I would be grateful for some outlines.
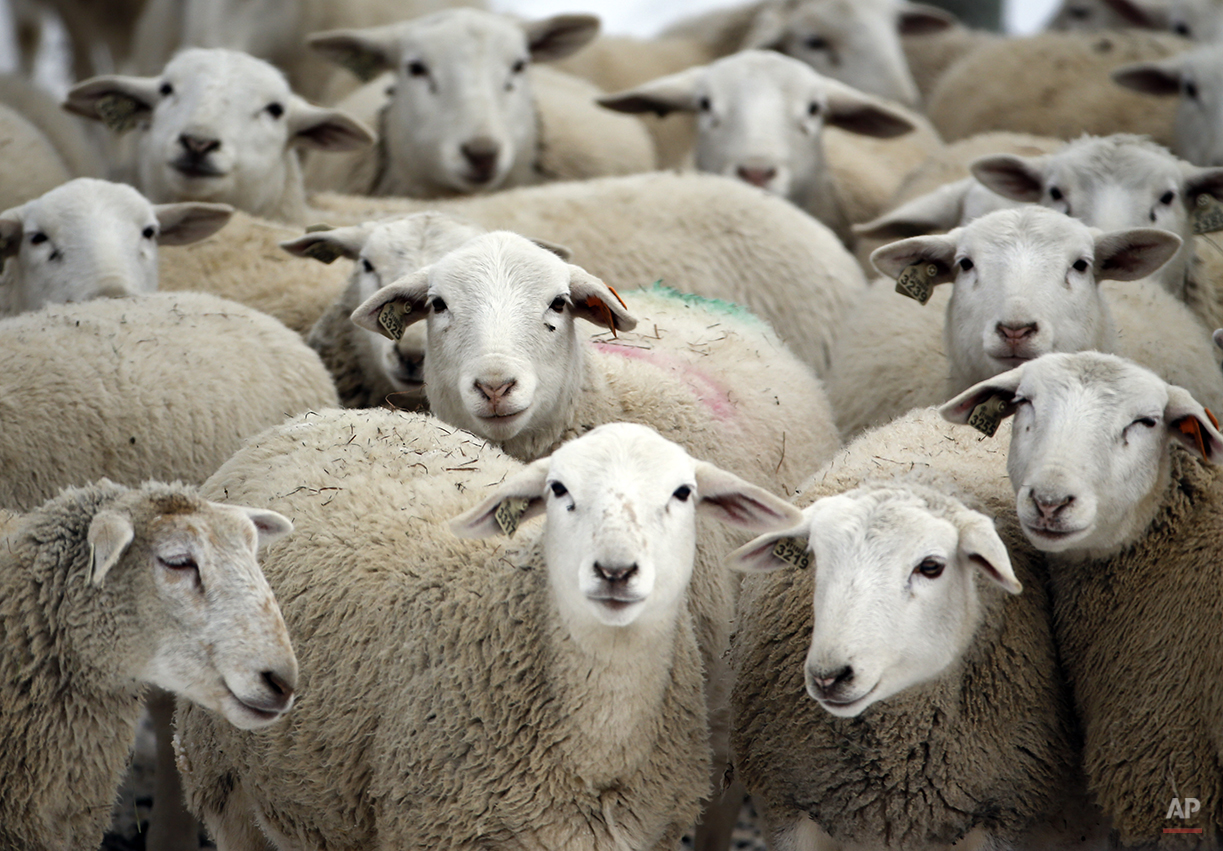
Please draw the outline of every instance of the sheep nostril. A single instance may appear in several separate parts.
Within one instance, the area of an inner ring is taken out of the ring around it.
[[[184,133],[180,135],[178,141],[187,152],[193,156],[200,157],[219,149],[221,145],[221,141],[217,139],[206,138]]]
[[[811,673],[811,681],[823,692],[829,692],[837,687],[851,683],[854,677],[854,671],[852,666],[847,665],[833,672],[817,672],[813,669]]]
[[[777,173],[776,168],[771,167],[765,168],[754,168],[743,166],[737,168],[737,175],[744,181],[756,186],[763,188],[775,177]]]
[[[595,562],[593,567],[597,575],[601,578],[609,582],[616,583],[622,583],[633,577],[638,571],[638,565],[635,563],[625,566],[606,566],[599,563]]]
[[[264,684],[275,694],[286,701],[294,694],[294,685],[289,682],[289,678],[284,677],[274,671],[264,671],[261,675]]]
[[[1047,519],[1053,519],[1067,507],[1071,505],[1075,500],[1074,496],[1066,496],[1059,498],[1056,497],[1052,498],[1041,497],[1033,493],[1032,496],[1032,501],[1042,518]]]
[[[996,326],[997,333],[1005,340],[1011,344],[1021,342],[1036,334],[1038,330],[1038,323],[1030,323],[1022,325],[1010,325],[999,322]]]

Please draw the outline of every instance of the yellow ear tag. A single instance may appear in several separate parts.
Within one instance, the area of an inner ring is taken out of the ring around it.
[[[143,104],[134,98],[124,94],[112,93],[101,97],[97,100],[95,107],[104,125],[116,133],[123,133],[135,127],[139,120],[139,114],[142,110]]]
[[[529,499],[523,498],[508,498],[499,503],[495,511],[494,518],[505,535],[512,537],[518,528],[519,523],[529,504]]]
[[[995,395],[975,407],[968,418],[967,423],[988,437],[992,437],[996,432],[999,425],[1005,417],[1005,413],[1008,403],[1003,397]]]
[[[907,266],[898,277],[895,288],[897,292],[913,299],[924,305],[930,300],[934,287],[933,282],[939,272],[937,264],[922,261]]]
[[[407,308],[402,303],[393,301],[385,304],[381,309],[378,315],[378,323],[382,327],[384,335],[396,342],[402,337],[405,327],[403,319],[407,312]]]
[[[1203,193],[1196,196],[1193,214],[1192,213],[1194,234],[1203,234],[1223,230],[1223,205],[1209,193]]]
[[[773,556],[798,568],[805,570],[810,566],[812,556],[808,549],[808,539],[788,537],[778,539],[772,551]]]

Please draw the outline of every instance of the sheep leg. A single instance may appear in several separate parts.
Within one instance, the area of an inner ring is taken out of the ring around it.
[[[156,739],[156,785],[146,845],[147,851],[199,851],[199,824],[185,807],[181,782],[176,763],[172,740],[175,697],[159,689],[152,689],[146,703],[153,722]]]
[[[700,821],[694,830],[694,851],[724,851],[730,847],[732,836],[747,793],[745,787],[736,779],[720,795],[716,794],[705,806]]]

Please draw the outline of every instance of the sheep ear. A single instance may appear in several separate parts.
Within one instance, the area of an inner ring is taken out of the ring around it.
[[[580,267],[570,264],[570,293],[574,315],[592,323],[616,331],[626,331],[635,328],[638,321],[629,314],[626,306],[617,293],[609,286]]]
[[[231,506],[244,513],[252,522],[255,526],[258,538],[256,550],[261,549],[271,543],[291,533],[294,527],[291,521],[284,516],[274,511],[240,506]]]
[[[898,16],[898,31],[902,36],[925,35],[940,32],[955,26],[959,23],[958,19],[949,12],[936,7],[918,3],[901,2]]]
[[[114,132],[123,133],[133,128],[141,121],[148,118],[159,99],[159,82],[158,78],[110,75],[91,78],[75,85],[70,89],[62,106],[65,110],[103,123]]]
[[[521,523],[545,511],[544,492],[550,467],[550,457],[537,460],[501,484],[482,503],[450,520],[450,527],[456,536],[466,538],[487,538],[502,534],[512,537]]]
[[[554,254],[562,260],[567,262],[571,261],[574,252],[566,246],[537,238],[527,237],[532,243]]]
[[[1011,594],[1022,593],[1022,585],[1014,574],[1013,567],[1005,545],[1002,541],[992,520],[979,512],[963,509],[954,520],[959,532],[958,552],[960,557],[980,570],[984,576]]]
[[[314,259],[328,265],[341,257],[354,260],[358,258],[369,238],[369,230],[364,224],[327,230],[311,231],[299,237],[279,243],[280,248],[295,256]]]
[[[290,137],[290,144],[322,151],[337,152],[358,150],[369,147],[377,140],[375,134],[360,121],[343,111],[318,107],[310,104],[301,98],[294,96],[290,101],[287,119]]]
[[[158,243],[162,245],[183,245],[197,242],[220,230],[230,219],[234,212],[234,208],[226,204],[195,202],[154,205],[153,209],[159,223]]]
[[[768,573],[787,567],[808,568],[814,561],[814,555],[810,549],[809,525],[805,522],[783,531],[776,531],[762,535],[730,553],[726,558],[726,565],[733,570],[746,573]]]
[[[429,267],[425,267],[400,279],[381,289],[355,309],[350,316],[351,320],[361,328],[381,334],[394,341],[400,340],[406,327],[425,318],[427,305]]]
[[[1097,279],[1128,281],[1140,279],[1152,274],[1167,263],[1179,250],[1183,243],[1180,237],[1170,232],[1153,228],[1141,228],[1101,234],[1095,238],[1095,275]]]
[[[600,20],[597,16],[581,14],[562,14],[523,24],[523,28],[528,44],[532,60],[538,62],[548,62],[562,59],[576,52],[587,45],[599,34]]]
[[[854,235],[873,239],[898,240],[910,237],[949,231],[959,224],[963,216],[964,201],[973,182],[972,177],[945,185],[931,192],[908,201],[895,209],[867,223],[851,226]]]
[[[781,51],[784,47],[786,32],[786,18],[781,4],[760,4],[760,8],[743,37],[738,49],[741,51],[750,49],[773,50]]]
[[[602,106],[616,111],[633,114],[651,112],[661,118],[673,112],[696,112],[698,108],[697,86],[705,71],[703,66],[688,69],[678,73],[659,78],[630,90],[598,97],[597,102]]]
[[[1105,5],[1125,20],[1128,26],[1151,29],[1169,29],[1171,23],[1166,9],[1163,10],[1145,7],[1130,0],[1104,0]]]
[[[897,280],[910,267],[921,263],[935,266],[935,275],[928,276],[929,284],[953,283],[955,277],[952,270],[958,239],[958,229],[947,234],[909,238],[880,247],[871,253],[871,261],[882,274]]]
[[[1146,62],[1123,65],[1111,72],[1112,80],[1121,86],[1141,93],[1164,97],[1177,96],[1181,93],[1183,72],[1178,56],[1161,62]]]
[[[737,476],[707,462],[696,462],[697,511],[710,515],[724,523],[757,532],[793,527],[801,521],[802,513],[790,503],[757,486],[750,484]]]
[[[1174,385],[1168,385],[1168,402],[1165,408],[1164,417],[1171,435],[1208,462],[1214,463],[1223,450],[1223,436],[1218,429],[1218,422],[1213,414],[1205,408],[1184,388]]]
[[[21,220],[10,216],[13,211],[8,211],[0,219],[0,268],[2,268],[6,259],[17,255],[20,249],[23,230],[23,224]]]
[[[974,385],[938,408],[939,412],[944,419],[957,424],[971,424],[991,437],[1001,420],[1015,413],[1014,399],[1025,367],[1021,366]]]
[[[1223,200],[1223,168],[1200,168],[1192,166],[1185,166],[1186,178],[1184,192],[1184,196],[1191,212],[1195,209],[1198,197],[1204,194],[1208,194],[1217,200]]]
[[[981,157],[970,163],[970,171],[977,180],[991,190],[998,194],[1016,201],[1031,203],[1039,202],[1043,193],[1044,174],[1040,166],[1042,158],[1025,158],[1009,154],[1000,154]]]
[[[394,26],[359,29],[330,30],[309,35],[306,42],[309,47],[329,60],[347,69],[363,82],[368,82],[383,72],[394,68],[398,63],[401,50]]]
[[[87,536],[91,554],[90,583],[100,586],[109,570],[118,562],[134,537],[134,529],[129,519],[116,511],[102,510],[97,513],[91,521]]]
[[[844,85],[827,85],[827,111],[824,123],[855,134],[879,138],[893,138],[911,132],[916,129],[912,121],[899,110],[878,99]]]

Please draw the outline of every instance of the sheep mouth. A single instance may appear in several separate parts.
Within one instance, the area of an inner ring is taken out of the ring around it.
[[[269,710],[242,699],[231,689],[226,687],[227,694],[238,706],[241,712],[250,715],[262,724],[270,723],[281,717],[292,705],[291,699],[288,705],[278,710]]]
[[[878,682],[876,685],[864,693],[856,697],[849,699],[841,699],[821,696],[815,697],[816,701],[828,711],[843,712],[851,710],[862,705],[878,688]]]
[[[1064,542],[1076,536],[1082,535],[1085,529],[1071,529],[1067,530],[1037,525],[1031,522],[1023,521],[1023,527],[1032,537],[1048,541]]]
[[[602,605],[614,611],[622,611],[632,606],[643,602],[644,598],[633,596],[609,594],[595,594],[587,596],[591,601]]]
[[[225,176],[225,172],[221,171],[210,163],[192,160],[179,159],[170,162],[170,166],[183,176],[193,179],[203,179],[221,177]]]
[[[1001,355],[991,355],[992,358],[1007,369],[1013,369],[1035,359],[1038,355],[1027,355],[1015,353]]]
[[[477,416],[482,420],[498,422],[499,423],[507,423],[522,415],[526,412],[527,408],[523,408],[510,412],[498,412],[494,411],[486,413],[482,413]]]

